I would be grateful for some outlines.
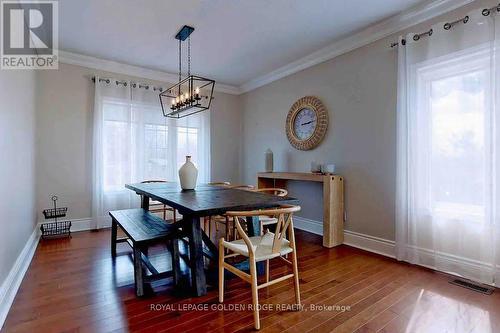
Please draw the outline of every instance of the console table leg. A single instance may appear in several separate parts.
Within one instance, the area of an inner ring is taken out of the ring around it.
[[[323,189],[323,213],[324,217],[323,226],[323,246],[330,248],[342,244],[344,240],[343,220],[344,216],[343,178],[339,176],[324,176]]]

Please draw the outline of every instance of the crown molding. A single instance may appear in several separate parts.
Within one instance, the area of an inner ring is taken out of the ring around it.
[[[448,12],[473,2],[476,0],[435,0],[417,6],[385,20],[370,26],[346,38],[339,40],[328,46],[279,68],[269,73],[251,80],[243,84],[239,88],[241,93],[245,93],[300,71],[331,59],[381,39]]]
[[[150,69],[95,57],[59,50],[59,62],[62,63],[80,66],[93,69],[131,76],[163,82],[170,83],[174,83],[178,81],[178,75],[176,74]],[[215,89],[218,93],[219,92],[237,95],[241,93],[239,87],[217,83],[216,82]]]
[[[215,91],[236,95],[248,92],[315,65],[319,64],[386,37],[443,14],[473,2],[477,0],[434,0],[419,5],[392,17],[368,27],[346,38],[337,41],[319,50],[259,77],[253,79],[239,86],[216,83]],[[59,50],[59,62],[126,75],[170,83],[177,82],[178,78],[176,74],[160,71],[80,54]]]

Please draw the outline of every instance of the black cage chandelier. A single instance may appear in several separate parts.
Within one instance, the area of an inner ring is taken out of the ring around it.
[[[162,92],[159,96],[163,114],[165,117],[176,118],[182,118],[209,109],[211,104],[215,84],[214,80],[209,79],[194,75],[191,75],[190,68],[191,63],[190,46],[190,36],[195,28],[188,26],[183,26],[175,37],[179,42],[179,79],[178,83]],[[188,45],[187,58],[187,77],[182,80],[182,42],[187,40]]]

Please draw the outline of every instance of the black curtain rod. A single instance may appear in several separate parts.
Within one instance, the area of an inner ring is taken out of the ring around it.
[[[130,81],[130,85],[134,88],[142,88],[146,90],[152,89],[154,91],[158,91],[162,92],[164,88],[160,87],[157,87],[153,85],[143,83],[131,82]],[[128,85],[128,81],[112,79],[110,78],[99,78],[99,82],[104,82],[108,84],[109,84],[113,81],[114,81],[116,85],[122,85],[126,87]],[[96,83],[95,82],[96,79],[95,76],[91,78],[92,82]]]
[[[448,22],[443,25],[444,30],[449,30],[458,24],[463,23],[463,24],[467,24],[469,20],[470,19],[468,15],[464,17],[451,22]],[[433,28],[429,30],[418,34],[413,35],[413,40],[416,41],[420,40],[423,37],[428,37],[432,36],[433,32]],[[500,2],[498,5],[491,8],[487,8],[482,10],[482,15],[485,16],[489,16],[493,11],[500,12]],[[392,42],[390,45],[391,49],[399,45],[399,42]],[[406,45],[406,41],[404,38],[402,41],[402,46]]]

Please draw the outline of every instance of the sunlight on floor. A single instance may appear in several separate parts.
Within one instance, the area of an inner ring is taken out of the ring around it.
[[[491,333],[493,332],[490,320],[490,312],[470,304],[454,299],[443,296],[435,292],[422,289],[411,313],[411,318],[406,329],[406,333],[413,332],[474,332]]]

